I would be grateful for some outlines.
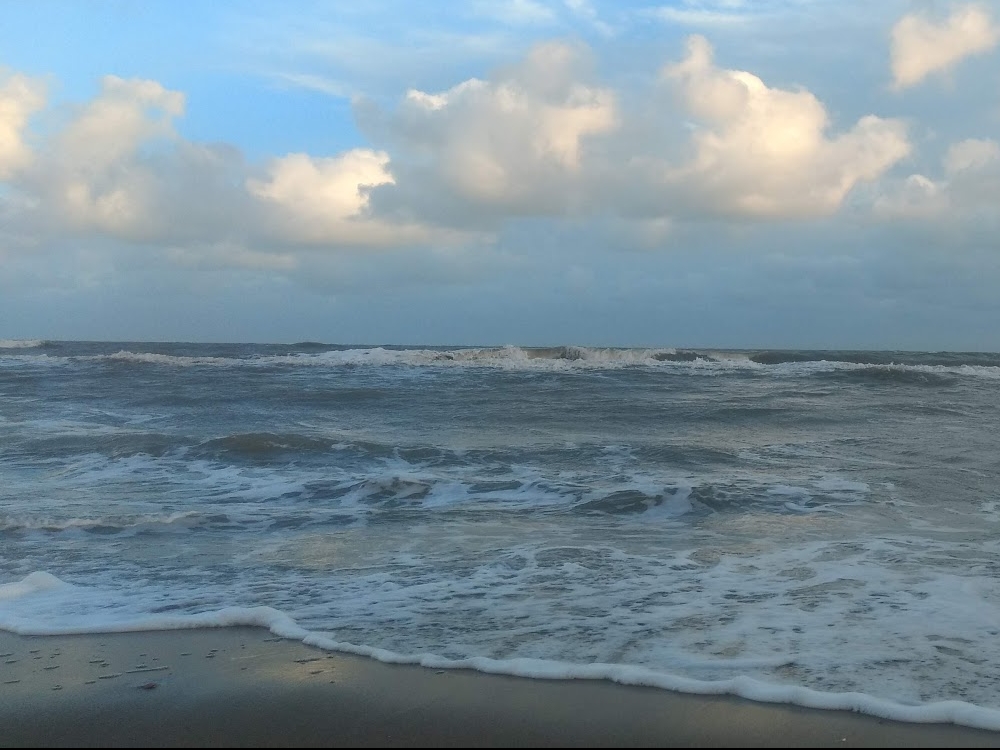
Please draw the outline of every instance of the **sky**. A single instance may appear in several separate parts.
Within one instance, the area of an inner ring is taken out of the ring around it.
[[[384,344],[950,350],[1000,350],[1000,3],[923,0],[610,0],[320,1],[4,0],[0,25],[0,339]]]

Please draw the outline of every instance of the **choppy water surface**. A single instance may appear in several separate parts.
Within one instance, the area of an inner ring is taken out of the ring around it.
[[[0,341],[0,627],[25,634],[252,623],[326,647],[371,654],[377,658],[548,677],[600,677],[700,692],[734,692],[754,698],[862,710],[911,721],[948,721],[1000,729],[1000,408],[1000,354],[971,353],[704,351],[694,350],[340,347],[321,344],[221,345]]]

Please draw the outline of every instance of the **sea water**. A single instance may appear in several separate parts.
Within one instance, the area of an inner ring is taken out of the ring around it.
[[[0,628],[24,635],[252,625],[326,649],[367,655],[380,660],[547,678],[597,678],[698,693],[732,693],[756,700],[855,710],[904,721],[941,721],[1000,730],[1000,354],[970,353],[471,347],[106,343],[0,340]]]

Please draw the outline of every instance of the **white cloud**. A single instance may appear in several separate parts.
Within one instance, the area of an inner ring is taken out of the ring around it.
[[[36,187],[59,218],[78,228],[95,228],[119,236],[144,237],[158,224],[152,199],[158,177],[148,164],[139,159],[139,149],[161,140],[168,143],[177,139],[172,120],[184,113],[184,96],[153,81],[108,76],[103,79],[99,95],[81,108],[63,130],[49,143],[44,162],[34,176]]]
[[[358,216],[368,205],[367,190],[374,186],[394,182],[386,167],[389,160],[388,154],[367,149],[354,149],[334,158],[314,159],[306,154],[293,154],[276,160],[270,167],[270,179],[266,181],[254,180],[249,185],[252,194],[287,207],[301,217],[339,222]]]
[[[693,201],[692,206],[709,212],[761,217],[826,216],[839,208],[848,192],[860,182],[873,180],[911,151],[904,124],[900,121],[868,115],[859,119],[852,129],[838,135],[827,135],[830,124],[825,106],[808,90],[792,91],[769,87],[751,73],[714,67],[711,45],[701,36],[690,37],[686,59],[663,70],[665,79],[678,85],[686,109],[700,121],[692,134],[693,159],[683,167],[669,169],[664,180],[678,192],[677,199]]]
[[[411,90],[394,113],[360,113],[371,131],[384,133],[393,144],[393,166],[400,165],[398,197],[411,206],[426,203],[429,190],[442,200],[510,214],[562,213],[569,210],[584,183],[588,139],[614,131],[618,121],[615,96],[610,89],[583,83],[588,58],[584,47],[555,41],[534,47],[522,63],[499,71],[490,80],[470,79],[443,92],[433,93]]]
[[[986,9],[978,4],[968,4],[955,7],[947,18],[938,20],[919,14],[907,14],[896,23],[891,32],[891,66],[894,88],[901,89],[915,85],[931,74],[949,69],[964,58],[989,51],[1000,41],[1000,27],[995,23]]]
[[[171,138],[175,136],[172,119],[184,115],[185,97],[181,92],[167,90],[157,81],[137,79],[126,80],[115,76],[107,76],[102,80],[100,94],[81,109],[69,126],[59,136],[58,150],[62,159],[71,161],[74,169],[98,173],[121,161],[134,152],[140,143],[159,137]]]
[[[433,236],[430,232],[414,224],[395,225],[373,219],[369,214],[369,193],[375,186],[395,183],[388,169],[389,156],[384,152],[367,149],[354,149],[331,158],[315,158],[305,154],[293,154],[274,160],[269,167],[267,179],[251,179],[247,185],[249,192],[269,207],[276,237],[285,240],[324,244],[381,245],[427,241]]]
[[[44,88],[39,82],[19,74],[0,76],[0,180],[8,179],[27,166],[32,161],[32,153],[24,138],[24,131],[31,116],[42,108],[45,102]]]
[[[257,168],[246,165],[237,148],[193,143],[180,136],[175,124],[185,111],[185,96],[154,81],[106,77],[97,96],[71,112],[62,129],[37,142],[36,159],[28,160],[28,116],[43,103],[21,78],[0,90],[15,105],[0,111],[0,144],[15,144],[4,164],[20,165],[8,184],[3,216],[9,236],[91,234],[174,249],[164,256],[189,265],[200,252],[213,264],[281,271],[301,270],[299,250],[350,248],[399,250],[460,245],[480,249],[518,219],[580,217],[616,228],[621,246],[658,248],[671,241],[685,219],[710,217],[779,219],[825,216],[835,213],[858,184],[875,181],[911,150],[903,123],[870,115],[835,133],[825,106],[811,91],[770,87],[752,73],[716,67],[708,40],[691,36],[684,59],[663,69],[661,81],[620,106],[620,94],[596,80],[587,46],[561,41],[536,44],[520,62],[439,91],[410,90],[391,112],[360,102],[357,120],[374,145],[325,156],[298,152],[279,156]],[[954,196],[997,159],[995,142],[966,140],[950,152],[941,181],[915,176],[898,195],[909,206],[926,206],[931,191]],[[666,102],[664,81],[680,95]]]
[[[832,133],[828,110],[810,91],[773,88],[751,73],[714,66],[711,45],[701,36],[689,38],[686,58],[663,69],[662,78],[680,94],[672,104],[652,90],[630,109],[619,109],[617,92],[591,81],[587,48],[556,41],[536,46],[521,63],[496,72],[490,79],[470,79],[440,93],[410,90],[396,110],[387,114],[372,106],[359,106],[358,117],[363,129],[390,154],[394,181],[372,191],[372,211],[453,226],[490,227],[510,217],[616,215],[637,221],[675,220],[703,216],[773,218],[824,216],[836,212],[857,184],[874,181],[911,151],[904,122],[867,115],[840,133]]]
[[[937,181],[921,174],[912,174],[900,182],[890,183],[874,205],[875,214],[884,218],[930,219],[943,220],[950,222],[967,220],[970,216],[989,214],[995,217],[996,206],[1000,204],[1000,144],[990,139],[967,139],[951,145],[942,159],[942,175]]]
[[[217,261],[231,260],[234,264],[285,267],[287,248],[301,243],[334,247],[386,246],[458,241],[454,232],[431,231],[412,222],[395,224],[368,216],[369,190],[393,182],[386,153],[357,148],[326,159],[297,153],[272,160],[264,174],[253,179],[239,152],[230,146],[192,143],[178,135],[174,121],[184,113],[185,96],[154,81],[106,76],[96,97],[72,110],[60,129],[39,142],[39,153],[33,161],[23,139],[28,114],[41,106],[39,90],[22,77],[9,78],[0,96],[0,174],[8,185],[4,204],[5,236],[52,237],[59,234],[95,234],[133,242],[164,245],[188,241],[194,247],[228,249],[211,253]],[[261,246],[267,246],[265,256],[256,255]]]

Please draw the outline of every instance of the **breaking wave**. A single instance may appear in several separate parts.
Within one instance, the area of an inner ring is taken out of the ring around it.
[[[805,377],[816,376],[848,381],[893,383],[940,386],[954,383],[957,378],[974,377],[1000,380],[1000,353],[810,351],[763,351],[593,347],[574,346],[538,347],[501,346],[495,347],[419,348],[384,346],[347,348],[303,341],[276,353],[272,347],[247,347],[236,356],[201,353],[197,347],[187,347],[183,354],[123,349],[112,352],[46,355],[38,363],[62,364],[73,362],[157,367],[338,368],[378,367],[479,368],[513,371],[557,372],[642,369],[689,374],[716,375],[731,373],[783,377]],[[43,345],[47,342],[16,342],[19,348]]]
[[[47,342],[43,340],[33,339],[0,339],[0,349],[12,349],[35,348],[44,346]]]

